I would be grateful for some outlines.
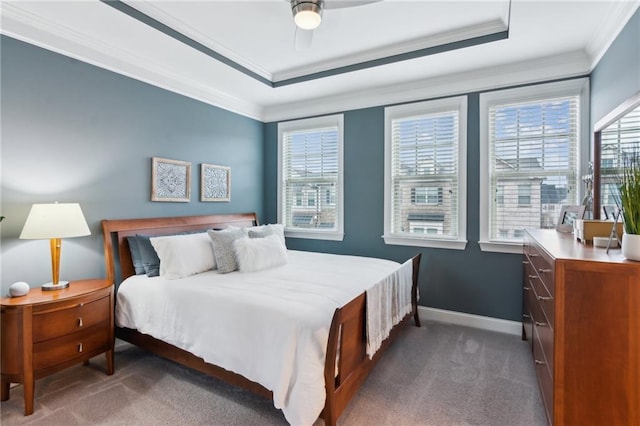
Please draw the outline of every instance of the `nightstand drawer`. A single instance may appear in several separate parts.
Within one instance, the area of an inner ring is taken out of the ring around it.
[[[34,314],[33,323],[33,342],[39,342],[55,338],[88,328],[102,321],[110,316],[111,305],[109,295],[109,294],[97,300],[91,299],[86,300],[82,299],[68,304],[57,310]]]
[[[108,321],[104,322],[76,333],[39,343],[34,344],[33,351],[33,359],[34,369],[37,371],[42,368],[50,367],[77,358],[86,358],[88,354],[94,352],[97,354],[103,352],[109,348],[110,344],[110,325]]]

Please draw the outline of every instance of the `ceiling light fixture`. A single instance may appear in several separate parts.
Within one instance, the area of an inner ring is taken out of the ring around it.
[[[312,30],[316,28],[320,25],[322,18],[322,12],[323,0],[291,0],[292,11],[296,25],[303,30]]]

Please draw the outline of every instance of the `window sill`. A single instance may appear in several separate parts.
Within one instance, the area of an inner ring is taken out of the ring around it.
[[[488,252],[508,253],[515,254],[523,254],[523,244],[516,242],[508,242],[486,241],[478,241],[482,252]]]
[[[296,238],[313,239],[320,240],[339,241],[343,241],[344,233],[338,232],[309,231],[299,230],[289,230],[285,229],[285,237],[290,238]]]
[[[382,237],[387,245],[393,245],[416,246],[420,247],[437,248],[448,249],[463,250],[466,248],[467,240],[454,240],[434,239],[403,237],[382,235]]]

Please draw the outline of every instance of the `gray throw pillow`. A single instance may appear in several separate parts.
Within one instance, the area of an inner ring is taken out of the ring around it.
[[[152,277],[159,276],[160,260],[157,254],[150,241],[151,235],[146,235],[136,234],[136,240],[138,244],[138,248],[141,258],[144,269],[147,276]]]
[[[212,241],[213,249],[218,269],[220,273],[227,273],[232,272],[238,269],[233,243],[236,240],[245,237],[244,232],[239,228],[237,229],[228,229],[220,231],[211,230],[207,231],[209,236]]]

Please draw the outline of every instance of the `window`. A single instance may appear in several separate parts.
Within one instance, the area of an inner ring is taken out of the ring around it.
[[[520,253],[525,228],[555,228],[559,210],[563,204],[578,204],[580,188],[580,160],[588,157],[588,142],[580,139],[588,137],[588,79],[574,80],[480,94],[480,156],[480,243],[482,250]]]
[[[343,115],[331,116],[278,123],[278,154],[279,158],[278,169],[278,221],[285,225],[285,232],[288,237],[336,240],[343,239]]]
[[[529,182],[525,184],[518,184],[518,206],[531,206],[531,198],[532,186]],[[504,203],[501,204],[504,205]]]
[[[466,131],[467,97],[458,97],[385,108],[385,225],[384,240],[388,244],[464,249],[466,244]]]

